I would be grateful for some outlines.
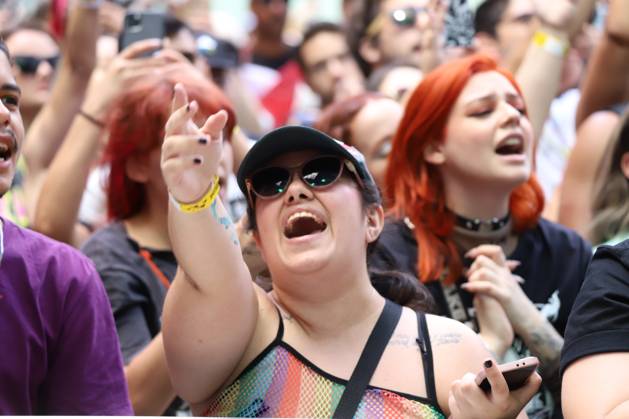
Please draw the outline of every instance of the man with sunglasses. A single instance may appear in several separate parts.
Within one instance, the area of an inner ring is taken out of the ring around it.
[[[371,70],[375,68],[399,59],[409,60],[425,72],[429,71],[438,65],[441,59],[443,44],[443,29],[446,6],[446,2],[439,0],[377,0],[366,2],[365,12],[362,17],[365,25],[360,34],[357,47],[361,57],[368,65]]]
[[[60,51],[58,44],[50,34],[35,27],[23,26],[17,28],[6,37],[6,43],[12,52],[14,60],[14,70],[16,79],[23,90],[21,109],[27,131],[33,120],[44,104],[48,101],[59,57]]]

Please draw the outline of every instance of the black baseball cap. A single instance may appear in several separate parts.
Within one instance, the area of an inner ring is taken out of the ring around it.
[[[289,125],[271,131],[258,140],[245,156],[238,170],[237,179],[238,185],[243,194],[247,195],[246,178],[257,170],[263,168],[271,159],[286,153],[307,150],[317,150],[328,155],[334,155],[344,158],[352,164],[355,172],[364,184],[370,184],[377,191],[375,182],[366,165],[364,157],[357,149],[331,137],[322,132],[310,127],[293,125]]]

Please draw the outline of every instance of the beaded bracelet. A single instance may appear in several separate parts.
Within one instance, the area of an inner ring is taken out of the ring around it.
[[[171,201],[176,208],[182,212],[187,213],[195,213],[210,207],[217,197],[219,193],[220,189],[219,176],[214,176],[212,184],[206,193],[198,200],[194,202],[190,203],[182,203],[178,201],[170,194],[169,195]]]

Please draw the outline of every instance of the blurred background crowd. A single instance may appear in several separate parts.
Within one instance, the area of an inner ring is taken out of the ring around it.
[[[161,347],[160,318],[164,298],[177,268],[167,230],[168,194],[159,167],[161,144],[175,82],[182,83],[204,117],[225,108],[230,116],[226,132],[226,148],[219,172],[222,197],[238,227],[243,255],[254,278],[269,288],[268,272],[256,249],[246,221],[246,199],[236,185],[234,174],[252,143],[274,128],[289,124],[310,125],[359,149],[384,196],[388,197],[387,165],[391,162],[392,142],[412,92],[430,73],[444,63],[478,52],[487,54],[512,73],[520,87],[534,135],[535,172],[545,204],[543,218],[576,231],[582,239],[594,245],[619,243],[629,237],[629,136],[627,104],[629,97],[629,0],[165,0],[0,0],[0,33],[13,57],[13,72],[21,91],[20,108],[26,132],[16,178],[0,205],[0,216],[82,250],[95,264],[109,296],[120,341],[132,404],[136,414],[173,414],[184,408],[169,384],[164,362],[150,357]],[[551,417],[560,394],[551,380],[546,393],[533,401],[529,412],[534,417]],[[552,311],[552,290],[536,303]],[[498,154],[519,153],[518,144],[506,144]],[[561,326],[554,324],[561,335],[569,312],[562,312]],[[588,261],[578,258],[581,281]],[[580,281],[566,304],[573,304]],[[548,320],[557,321],[557,307]]]

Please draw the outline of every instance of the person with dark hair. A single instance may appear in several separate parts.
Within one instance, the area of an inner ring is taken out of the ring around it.
[[[370,259],[371,266],[383,269],[397,269],[414,275],[429,288],[437,304],[439,314],[459,320],[478,332],[491,351],[500,359],[508,361],[531,355],[539,357],[544,386],[527,409],[528,413],[550,415],[559,411],[559,358],[565,324],[591,256],[591,247],[574,232],[540,218],[545,200],[531,170],[534,165],[532,128],[521,92],[512,75],[487,56],[473,55],[443,65],[428,75],[412,94],[393,140],[385,182],[392,217]]]
[[[300,65],[305,80],[309,87],[320,97],[322,108],[330,104],[334,101],[343,99],[360,93],[364,91],[364,77],[351,52],[344,33],[341,27],[333,23],[325,22],[320,22],[312,25],[305,31],[302,41],[297,51],[297,61]]]
[[[240,53],[244,58],[239,74],[244,90],[253,95],[248,101],[253,101],[250,106],[254,111],[253,117],[257,119],[255,132],[248,133],[258,138],[269,129],[280,126],[295,120],[302,122],[313,118],[309,115],[316,109],[316,97],[305,85],[296,57],[297,49],[285,40],[284,33],[290,0],[251,0],[250,5],[251,11],[255,17],[255,25],[250,35],[249,42]]]
[[[238,170],[238,185],[247,196],[254,236],[270,270],[274,289],[268,294],[254,284],[245,265],[228,216],[219,198],[216,172],[221,153],[223,127],[228,117],[224,111],[210,116],[199,129],[193,121],[184,89],[177,87],[162,149],[162,171],[170,194],[169,223],[172,241],[181,269],[168,294],[164,311],[164,342],[171,378],[178,393],[191,404],[193,413],[212,416],[267,417],[446,417],[515,417],[540,383],[537,373],[530,377],[523,388],[511,392],[477,336],[464,326],[449,319],[417,313],[384,299],[371,285],[366,262],[368,246],[378,239],[384,220],[379,193],[359,151],[309,127],[288,126],[269,132],[252,147]],[[474,382],[474,373],[484,365],[492,383],[492,391],[486,394]],[[209,141],[199,144],[199,136]]]
[[[105,291],[91,262],[74,249],[36,233],[19,227],[2,217],[0,223],[0,322],[0,415],[130,415],[131,411],[113,319]],[[0,148],[2,155],[0,166],[0,196],[4,195],[11,186],[25,134],[20,112],[21,91],[11,71],[11,60],[6,45],[0,40]]]
[[[365,2],[362,11],[355,17],[363,26],[350,29],[350,41],[356,52],[366,64],[368,74],[375,69],[392,61],[403,58],[408,60],[423,71],[427,72],[438,66],[442,59],[444,19],[447,7],[447,2],[440,0],[373,0]]]
[[[376,93],[368,92],[339,101],[333,103],[323,110],[321,114],[312,126],[336,138],[340,138],[345,143],[357,148],[365,157],[366,164],[380,190],[383,190],[387,161],[391,148],[391,142],[403,113],[403,107],[393,99]]]
[[[615,246],[602,246],[598,248],[587,272],[585,281],[568,320],[561,360],[562,380],[562,396],[565,418],[570,419],[603,418],[608,419],[629,417],[629,389],[626,382],[629,371],[629,240],[625,240]]]

